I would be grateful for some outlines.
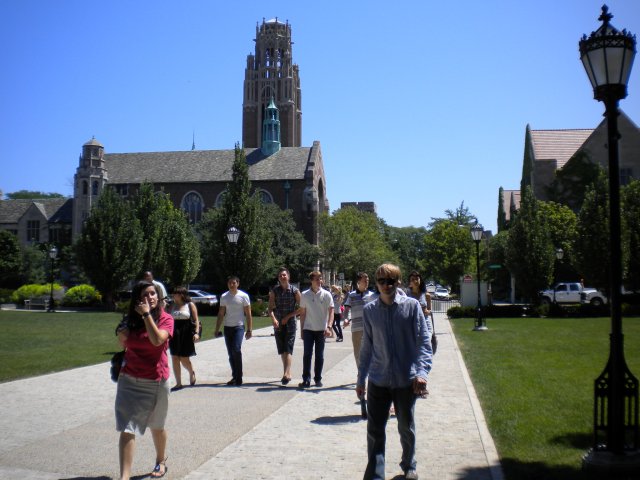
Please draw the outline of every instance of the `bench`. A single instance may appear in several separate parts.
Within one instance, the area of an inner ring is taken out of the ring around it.
[[[45,297],[39,296],[41,297],[33,297],[24,300],[25,308],[29,310],[33,307],[41,307],[45,310],[47,310],[49,306],[49,297]]]

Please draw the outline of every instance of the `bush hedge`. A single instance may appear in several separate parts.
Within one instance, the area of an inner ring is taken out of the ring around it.
[[[23,306],[25,300],[38,297],[48,297],[51,293],[51,284],[46,284],[42,285],[36,284],[28,284],[22,286],[13,292],[12,297],[11,295],[12,302]],[[53,285],[54,303],[57,299],[62,298],[63,288],[60,284],[54,283]]]
[[[62,300],[62,305],[67,306],[75,307],[98,306],[102,300],[102,296],[92,285],[82,284],[71,288],[67,291]]]

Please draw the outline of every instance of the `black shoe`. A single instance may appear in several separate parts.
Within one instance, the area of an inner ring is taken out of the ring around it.
[[[290,381],[292,379],[285,377],[287,376],[283,376],[281,380],[282,385],[287,385]]]
[[[335,341],[338,342],[343,342],[343,338],[339,338]]]
[[[310,388],[310,381],[304,381],[300,383],[298,385],[299,388]]]
[[[316,380],[315,382],[315,386],[318,387],[322,387],[323,385],[322,381],[320,380]]]
[[[409,470],[405,471],[405,479],[410,480],[418,480],[419,478],[417,473],[415,469],[407,469]]]
[[[238,379],[235,381],[235,385],[237,386],[241,386],[243,384],[243,380],[242,379]]]
[[[236,380],[237,379],[233,378],[227,382],[227,385],[230,386],[236,385]]]

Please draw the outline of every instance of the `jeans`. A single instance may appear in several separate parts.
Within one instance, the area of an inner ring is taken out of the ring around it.
[[[303,381],[308,382],[310,381],[311,360],[313,355],[314,344],[315,346],[314,380],[317,382],[321,380],[324,361],[324,356],[325,340],[324,331],[303,330],[304,353],[303,356],[303,372],[302,377]]]
[[[238,381],[242,381],[243,373],[242,356],[241,347],[244,335],[244,327],[242,326],[231,327],[225,326],[224,329],[224,333],[225,343],[227,348],[229,361],[232,372],[232,378]]]
[[[333,327],[333,331],[335,332],[338,339],[342,339],[343,337],[342,327],[341,322],[341,315],[339,314],[335,314],[334,317]]]
[[[368,462],[364,476],[364,480],[376,480],[385,478],[385,460],[386,426],[389,416],[389,412],[392,402],[395,409],[402,450],[402,457],[400,466],[403,471],[416,468],[415,452],[416,448],[416,435],[414,417],[414,413],[416,397],[411,386],[400,388],[381,387],[369,382],[367,390],[368,421],[367,426],[367,440]]]

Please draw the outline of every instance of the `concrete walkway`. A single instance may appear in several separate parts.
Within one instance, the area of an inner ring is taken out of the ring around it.
[[[324,387],[298,390],[302,366],[302,342],[297,339],[293,368],[294,378],[287,388],[280,386],[281,364],[270,329],[254,331],[255,337],[244,344],[245,384],[241,387],[227,387],[226,382],[230,377],[226,350],[222,338],[199,343],[195,361],[198,385],[171,394],[169,415],[168,479],[361,479],[366,463],[366,421],[361,420],[354,385],[356,371],[348,328],[343,343],[328,339],[325,354]],[[113,409],[116,386],[109,380],[109,363],[29,379],[0,384],[0,479],[117,479],[118,471],[117,433],[115,429]],[[454,480],[503,480],[498,456],[448,321],[443,314],[436,314],[439,347],[429,381],[430,397],[417,401],[418,471],[421,479]],[[403,478],[398,464],[401,456],[396,420],[392,416],[387,429],[387,479]],[[133,478],[144,478],[153,466],[155,456],[150,433],[137,439]]]

